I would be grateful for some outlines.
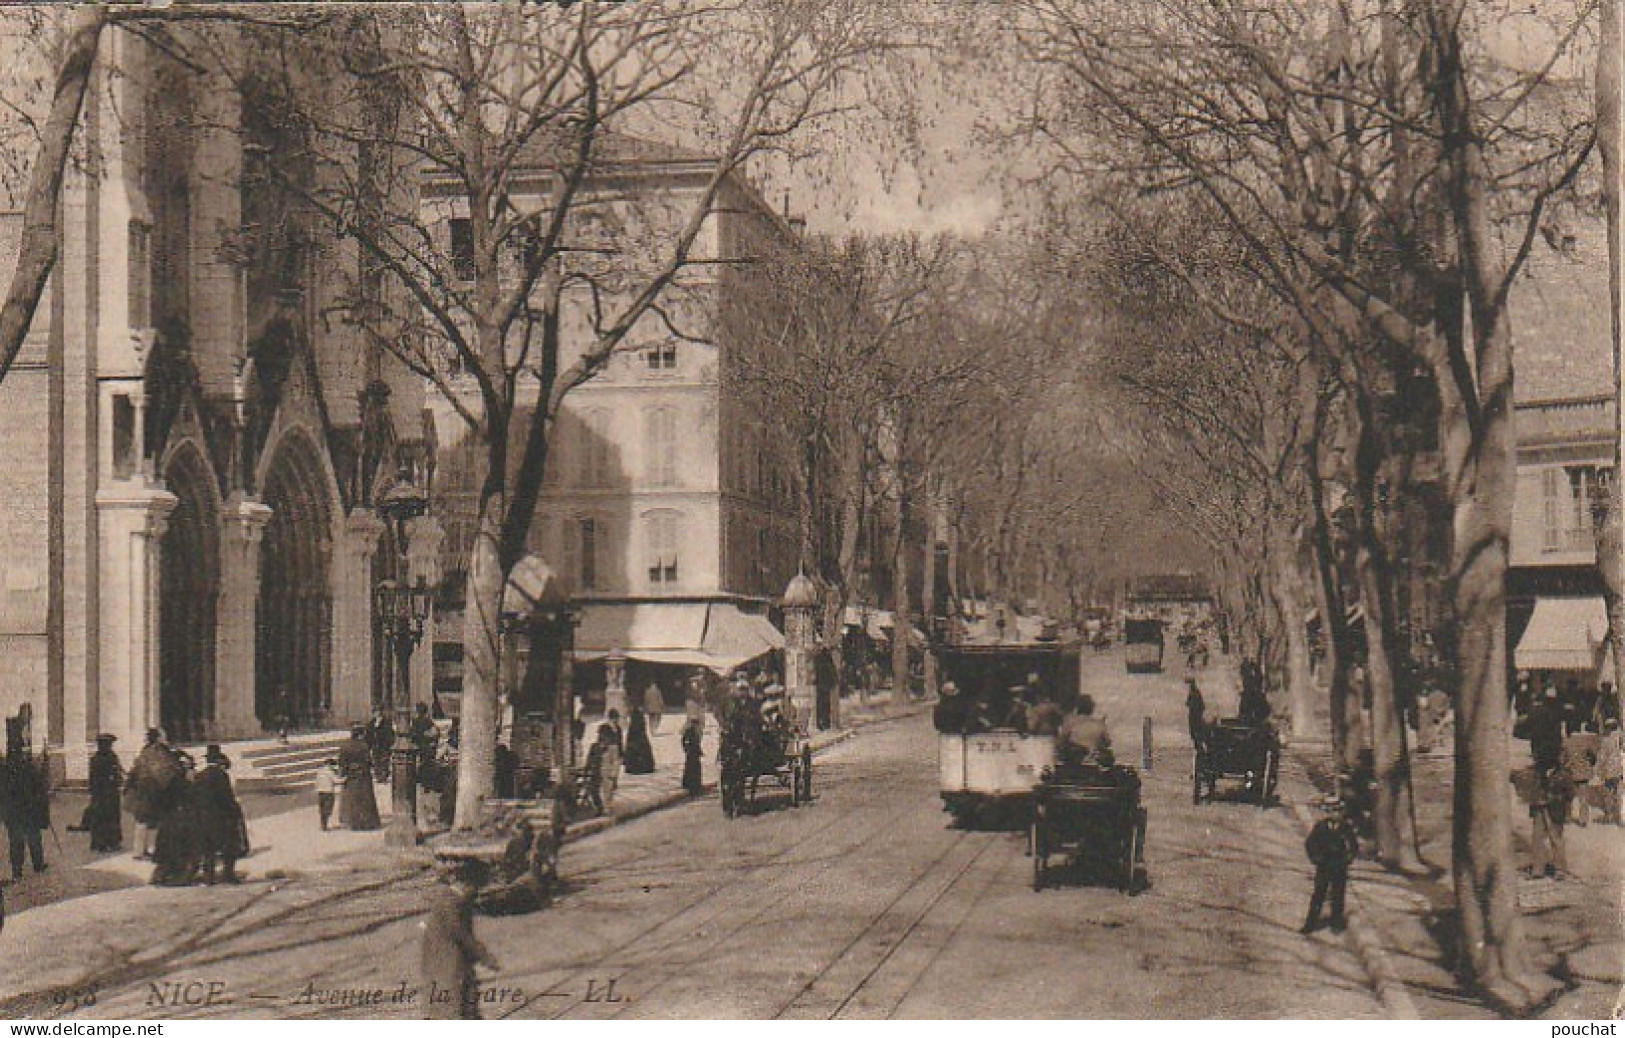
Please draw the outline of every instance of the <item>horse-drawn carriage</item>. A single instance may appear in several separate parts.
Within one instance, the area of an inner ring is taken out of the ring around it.
[[[792,807],[811,801],[813,793],[813,764],[810,741],[781,716],[763,719],[758,704],[747,703],[736,706],[734,715],[722,726],[720,752],[720,793],[724,814],[730,818],[754,806],[763,778],[789,793]]]
[[[1239,779],[1244,797],[1252,798],[1261,807],[1268,806],[1273,800],[1278,779],[1280,750],[1280,742],[1273,726],[1266,721],[1250,723],[1237,718],[1227,718],[1206,726],[1195,753],[1192,781],[1193,804],[1201,804],[1205,786],[1208,799],[1212,799],[1219,779]]]
[[[1033,864],[1033,890],[1042,891],[1049,877],[1051,856],[1059,854],[1109,875],[1124,892],[1134,892],[1139,864],[1143,860],[1147,813],[1140,801],[1141,782],[1134,768],[1113,764],[1081,763],[1063,764],[1047,772],[1034,790],[1030,842]]]

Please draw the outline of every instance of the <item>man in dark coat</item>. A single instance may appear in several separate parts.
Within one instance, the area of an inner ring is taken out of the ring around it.
[[[193,798],[199,858],[205,883],[215,884],[217,863],[222,867],[222,879],[228,883],[240,883],[235,863],[247,853],[246,827],[242,810],[234,792],[229,774],[230,762],[219,745],[212,744],[206,749],[205,766],[194,781]]]
[[[340,824],[352,830],[369,831],[382,828],[374,789],[372,751],[366,739],[367,732],[365,726],[357,724],[352,727],[350,738],[340,745],[337,756],[339,767],[346,777],[340,803]]]
[[[1329,924],[1334,933],[1345,930],[1345,896],[1349,870],[1358,850],[1358,836],[1345,816],[1341,801],[1335,797],[1328,797],[1322,802],[1328,814],[1316,823],[1306,840],[1306,852],[1315,869],[1314,887],[1302,933],[1310,934],[1318,928],[1322,910],[1329,897],[1331,910]]]
[[[25,855],[32,855],[33,869],[37,873],[46,871],[42,834],[50,826],[48,789],[42,769],[29,752],[21,745],[14,744],[9,747],[0,781],[3,791],[4,821],[8,834],[10,863],[13,880],[22,878]]]
[[[1564,712],[1555,684],[1548,683],[1545,687],[1541,698],[1532,705],[1528,718],[1527,729],[1533,761],[1537,772],[1542,777],[1558,768],[1561,762],[1564,731]]]
[[[933,710],[933,726],[940,732],[950,734],[965,734],[968,721],[967,711],[970,705],[968,700],[960,692],[955,682],[948,680],[943,683],[940,689],[938,702]]]
[[[124,773],[119,759],[113,748],[116,737],[110,734],[100,734],[97,739],[97,749],[89,761],[89,788],[90,800],[82,820],[84,828],[90,832],[90,846],[92,851],[101,852],[118,851],[122,843],[121,796],[124,780]]]

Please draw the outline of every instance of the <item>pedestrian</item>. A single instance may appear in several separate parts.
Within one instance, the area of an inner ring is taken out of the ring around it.
[[[599,736],[605,745],[602,773],[603,802],[606,811],[612,808],[615,795],[618,789],[619,778],[624,765],[624,739],[618,725],[613,722],[607,725],[600,725]]]
[[[321,831],[328,831],[337,793],[344,785],[345,777],[340,768],[336,757],[328,757],[315,774],[315,782],[317,793],[317,806]]]
[[[146,731],[145,744],[127,774],[125,790],[129,809],[136,823],[135,860],[152,860],[156,831],[169,805],[166,801],[181,770],[176,754],[166,743],[160,729],[150,728]]]
[[[1345,901],[1349,870],[1358,851],[1358,839],[1354,828],[1346,818],[1341,801],[1335,796],[1328,796],[1321,802],[1327,814],[1315,824],[1306,840],[1306,853],[1315,870],[1314,885],[1306,919],[1301,929],[1304,934],[1312,933],[1319,927],[1322,908],[1330,901],[1329,925],[1333,932],[1341,932],[1346,928]]]
[[[498,741],[493,752],[493,788],[497,799],[513,799],[516,795],[516,787],[518,763],[517,757],[507,743]]]
[[[193,782],[195,762],[189,753],[177,750],[175,757],[177,767],[159,798],[162,807],[152,854],[154,869],[151,879],[152,885],[171,886],[186,886],[194,882],[200,862],[197,805]]]
[[[433,766],[438,746],[439,734],[427,704],[420,702],[416,705],[414,715],[410,723],[409,734],[416,753],[416,767],[419,785],[424,785],[433,772]]]
[[[613,740],[601,730],[588,750],[583,770],[583,785],[587,800],[594,810],[594,815],[602,815],[606,808],[604,793],[605,771],[605,759]]]
[[[372,751],[367,741],[367,731],[365,726],[357,724],[352,726],[350,738],[340,744],[337,759],[344,776],[339,815],[341,825],[352,830],[369,831],[382,828],[373,781]]]
[[[665,706],[663,690],[657,680],[651,680],[644,693],[643,700],[643,709],[647,719],[650,732],[657,734],[660,729]]]
[[[628,774],[652,774],[655,770],[655,762],[644,713],[640,707],[633,706],[630,713],[630,720],[626,735],[625,768]]]
[[[389,782],[391,755],[396,737],[393,723],[386,712],[379,710],[375,715],[369,739],[373,772],[377,782]]]
[[[1610,821],[1617,825],[1625,824],[1622,818],[1621,781],[1625,774],[1625,735],[1622,731],[1618,717],[1605,717],[1602,721],[1602,736],[1599,744],[1597,773],[1603,792],[1605,821]]]
[[[1563,711],[1555,684],[1548,682],[1544,687],[1542,695],[1531,708],[1527,722],[1527,732],[1536,773],[1542,776],[1557,769],[1561,763],[1563,739]]]
[[[122,848],[122,826],[121,793],[126,778],[119,759],[113,748],[116,736],[104,733],[97,736],[97,749],[89,761],[89,802],[82,818],[82,827],[90,833],[90,847],[93,852],[112,852]]]
[[[1571,809],[1573,787],[1560,766],[1544,771],[1536,770],[1530,802],[1532,825],[1531,847],[1532,859],[1528,875],[1561,878],[1567,871],[1564,828]]]
[[[606,727],[611,731],[616,747],[618,756],[624,756],[625,750],[625,737],[621,722],[621,716],[618,710],[613,708],[608,711],[605,722],[600,726],[600,733]]]
[[[31,855],[34,873],[47,871],[42,835],[50,826],[49,789],[40,765],[22,743],[11,743],[0,776],[0,805],[3,809],[9,844],[9,858],[13,881],[22,878],[25,859]]]
[[[429,909],[421,925],[420,950],[421,985],[426,1019],[480,1019],[476,968],[481,964],[492,970],[500,968],[495,958],[474,934],[473,907],[476,898],[490,871],[483,862],[470,858],[436,862],[441,881],[429,895]]]
[[[690,720],[685,723],[681,736],[681,743],[685,758],[682,779],[683,788],[691,797],[703,793],[702,766],[703,740],[703,722],[698,720]]]
[[[216,868],[220,867],[222,881],[231,884],[241,882],[236,870],[236,862],[249,852],[245,818],[234,792],[229,772],[231,762],[218,744],[209,744],[205,754],[205,767],[193,781],[193,798],[200,865],[204,882],[213,886],[216,881]]]
[[[1187,712],[1189,733],[1193,744],[1198,753],[1203,752],[1206,746],[1207,724],[1205,699],[1195,678],[1188,678],[1185,704]]]

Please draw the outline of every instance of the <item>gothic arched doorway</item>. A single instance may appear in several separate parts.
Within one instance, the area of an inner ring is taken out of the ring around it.
[[[274,731],[287,721],[297,727],[322,721],[331,706],[330,658],[331,594],[329,579],[332,516],[324,471],[317,450],[306,436],[293,434],[279,444],[263,484],[263,500],[272,510],[260,555],[260,593],[257,616],[255,709],[262,726]]]
[[[160,670],[159,693],[159,723],[173,741],[200,742],[210,736],[209,725],[215,718],[215,656],[219,569],[218,515],[213,498],[210,470],[197,449],[187,446],[174,453],[163,470],[164,483],[179,501],[169,518],[161,545],[159,640]]]

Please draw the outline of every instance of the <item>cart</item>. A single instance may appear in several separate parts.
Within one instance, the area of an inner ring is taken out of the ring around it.
[[[1040,892],[1049,880],[1051,855],[1064,855],[1069,862],[1087,861],[1111,875],[1119,889],[1128,894],[1136,890],[1137,869],[1143,860],[1147,813],[1140,803],[1141,782],[1135,769],[1125,766],[1087,764],[1060,768],[1048,773],[1034,790],[1030,840],[1033,863],[1033,889]]]
[[[1262,808],[1273,802],[1279,771],[1280,742],[1273,727],[1269,723],[1249,724],[1235,718],[1228,718],[1207,726],[1194,756],[1192,782],[1193,804],[1203,803],[1205,786],[1207,799],[1212,801],[1219,779],[1239,779],[1244,797],[1252,799]]]
[[[723,729],[720,751],[720,793],[725,816],[732,818],[754,806],[762,779],[766,778],[774,785],[789,792],[792,807],[810,802],[813,795],[813,763],[810,742],[791,727],[757,728],[736,724]]]

